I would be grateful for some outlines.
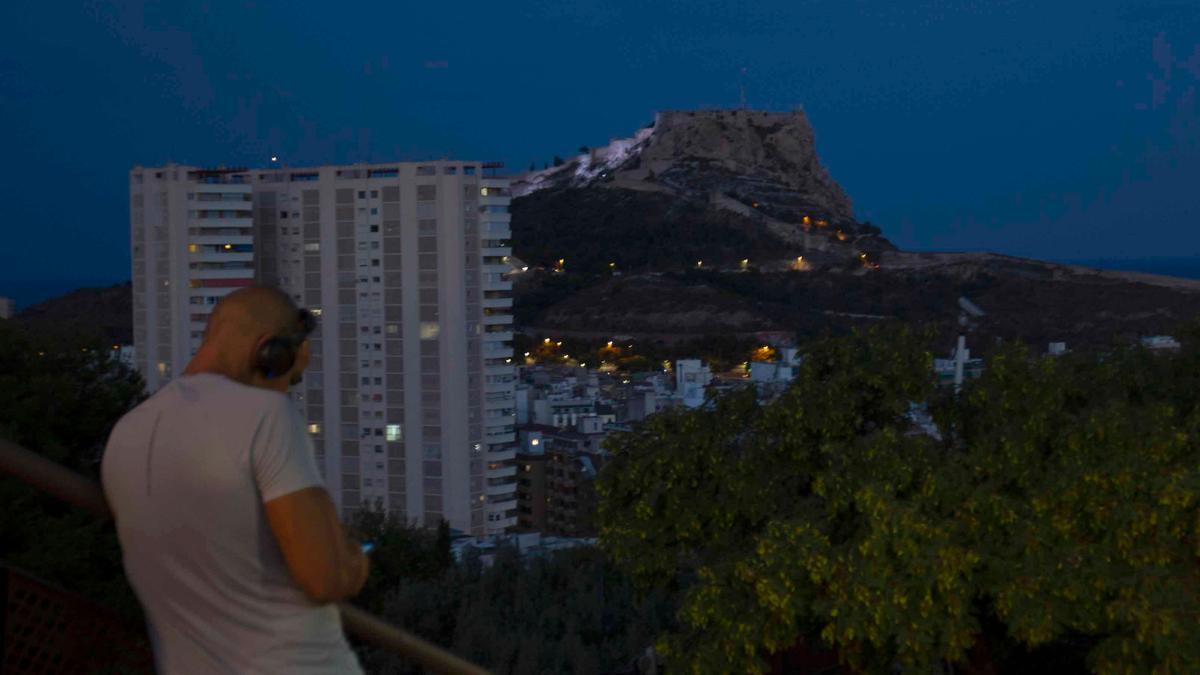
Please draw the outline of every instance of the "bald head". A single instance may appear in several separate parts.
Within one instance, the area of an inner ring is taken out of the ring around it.
[[[234,291],[219,301],[209,319],[203,343],[230,347],[246,341],[257,342],[263,335],[270,336],[293,331],[297,324],[298,309],[289,296],[277,288],[264,286],[253,286]]]

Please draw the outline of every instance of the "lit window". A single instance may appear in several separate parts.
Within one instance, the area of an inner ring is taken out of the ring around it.
[[[189,244],[188,247],[188,252],[191,253],[196,253],[200,250],[197,244]]]
[[[310,313],[314,316],[321,316],[322,312],[321,308],[312,308],[311,310],[310,308]]]
[[[319,242],[311,242],[305,244],[304,249],[307,252],[319,252],[320,248]]]
[[[540,440],[536,438],[533,438],[530,443],[532,446],[536,446],[540,445]]]
[[[388,424],[386,427],[386,439],[390,442],[398,441],[402,440],[401,425],[399,424]]]
[[[439,326],[437,322],[422,322],[420,325],[420,339],[426,340],[427,339],[437,339],[439,332]]]
[[[388,324],[385,331],[389,334],[399,334],[399,324]]]
[[[320,424],[316,423],[310,423],[308,426],[308,432],[311,434],[319,434],[321,430]]]

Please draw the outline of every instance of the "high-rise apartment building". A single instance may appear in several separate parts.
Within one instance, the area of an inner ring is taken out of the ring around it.
[[[428,525],[446,518],[453,527],[477,534],[497,532],[516,523],[511,281],[504,278],[509,254],[508,181],[483,175],[488,166],[477,162],[441,162],[209,171],[180,167],[134,170],[131,177],[135,299],[135,338],[140,365],[153,389],[176,373],[194,350],[211,304],[233,287],[258,281],[278,285],[319,316],[321,327],[311,340],[313,357],[304,382],[293,392],[307,419],[327,486],[344,512],[368,501]],[[244,207],[232,208],[232,195],[245,193]],[[211,241],[212,235],[247,239]]]

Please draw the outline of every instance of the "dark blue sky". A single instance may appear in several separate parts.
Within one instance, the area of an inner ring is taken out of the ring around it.
[[[780,110],[803,105],[815,126],[820,155],[853,198],[859,218],[871,220],[904,249],[982,249],[1056,259],[1200,254],[1200,2],[1170,0],[761,0],[753,2],[690,0],[513,0],[509,2],[93,2],[69,3],[11,0],[0,6],[0,126],[4,135],[0,190],[0,280],[115,280],[129,277],[127,171],[135,163],[263,164],[273,151],[291,165],[446,156],[504,160],[513,170],[636,131],[658,109],[737,105],[739,71],[745,66],[749,105]]]

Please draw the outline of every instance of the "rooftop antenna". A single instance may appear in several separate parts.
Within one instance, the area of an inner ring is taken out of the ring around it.
[[[747,68],[743,66],[740,71],[739,79],[740,99],[740,109],[744,111],[747,109],[746,94],[745,77],[747,73]]]

